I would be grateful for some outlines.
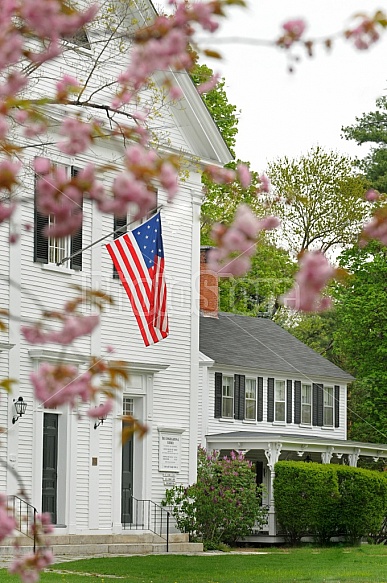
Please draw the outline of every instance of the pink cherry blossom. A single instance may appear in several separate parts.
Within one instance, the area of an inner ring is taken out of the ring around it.
[[[328,296],[323,296],[322,292],[331,279],[335,277],[336,269],[330,265],[322,252],[318,251],[304,252],[299,261],[299,270],[296,275],[294,287],[281,298],[282,303],[289,308],[306,312],[319,312],[328,309],[331,305],[331,298]]]
[[[27,341],[32,344],[37,344],[56,343],[64,345],[69,345],[76,339],[82,336],[90,334],[96,327],[99,323],[99,316],[97,315],[84,316],[80,315],[71,315],[64,319],[62,328],[57,331],[44,331],[39,324],[35,326],[21,326],[21,333]]]
[[[270,192],[271,184],[269,179],[265,174],[261,174],[259,178],[260,179],[260,183],[259,192],[268,193]]]
[[[37,583],[40,577],[40,572],[54,562],[54,558],[52,553],[49,549],[43,548],[42,549],[38,549],[36,553],[29,553],[31,554],[17,556],[9,568],[9,573],[18,575],[23,583]]]
[[[373,202],[379,199],[380,198],[380,194],[375,190],[373,189],[369,189],[365,194],[365,199],[371,202]]]
[[[245,164],[238,164],[237,169],[238,176],[241,183],[242,187],[246,189],[247,188],[251,185],[251,174],[248,168]]]
[[[170,162],[164,162],[161,166],[159,174],[159,178],[161,185],[165,188],[168,193],[168,201],[171,201],[177,193],[179,188],[178,179],[178,175],[176,170]]]
[[[360,23],[352,29],[345,31],[345,37],[353,41],[355,48],[362,50],[366,50],[373,44],[379,40],[380,35],[376,28],[376,23],[375,19],[370,18],[365,15],[359,15]]]
[[[208,81],[204,82],[198,86],[197,87],[197,91],[201,94],[207,93],[208,92],[214,89],[219,82],[220,78],[220,74],[214,74]]]
[[[220,184],[230,184],[235,181],[236,177],[236,172],[233,170],[225,168],[220,168],[209,164],[206,168],[206,172],[213,182]]]
[[[9,205],[7,206],[0,202],[0,224],[11,217],[15,209],[16,208],[14,204]]]
[[[12,535],[14,530],[16,527],[16,523],[14,518],[8,514],[7,507],[7,501],[6,497],[2,494],[0,494],[0,542],[8,536]]]
[[[278,39],[277,44],[282,47],[288,49],[296,42],[300,40],[306,29],[306,24],[304,20],[300,19],[292,19],[285,22],[282,26],[284,32],[282,36]]]
[[[88,416],[95,419],[105,417],[112,411],[113,407],[113,402],[110,398],[102,404],[96,407],[89,409],[87,413]]]
[[[30,374],[30,379],[34,390],[35,396],[41,403],[50,408],[64,404],[68,404],[72,407],[75,407],[78,401],[87,402],[92,398],[93,393],[93,389],[91,385],[91,372],[79,373],[77,366],[62,364],[56,366],[46,363],[42,363],[38,370]]]
[[[2,98],[13,97],[28,85],[28,77],[17,71],[12,71],[5,77],[5,81],[0,84],[0,97]]]
[[[382,207],[376,211],[374,215],[369,222],[364,225],[359,243],[361,247],[364,247],[370,239],[374,239],[380,241],[383,245],[387,245],[387,207]]]
[[[60,134],[66,137],[66,140],[58,143],[58,148],[63,152],[69,155],[76,155],[85,151],[91,143],[94,128],[92,122],[86,123],[77,118],[65,118],[60,129]]]

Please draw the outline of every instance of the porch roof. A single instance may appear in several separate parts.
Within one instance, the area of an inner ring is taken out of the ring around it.
[[[296,434],[288,435],[274,432],[242,431],[222,433],[205,436],[207,445],[215,449],[256,450],[265,450],[269,448],[269,444],[281,444],[281,450],[304,452],[324,452],[328,449],[336,454],[351,454],[355,451],[359,450],[359,455],[380,458],[378,457],[387,458],[387,444],[379,444],[345,440],[332,437],[318,437],[304,434]]]

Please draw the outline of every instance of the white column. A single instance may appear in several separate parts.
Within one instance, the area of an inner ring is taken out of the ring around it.
[[[359,457],[360,453],[360,449],[358,448],[354,448],[353,452],[349,454],[348,455],[349,466],[356,467]]]
[[[281,453],[282,445],[281,443],[268,443],[268,447],[265,451],[265,455],[267,459],[268,464],[267,464],[270,471],[270,477],[269,500],[270,502],[268,519],[269,533],[270,536],[276,536],[276,522],[274,502],[274,489],[273,485],[275,476],[275,472],[274,467],[279,459]]]
[[[190,485],[196,481],[197,473],[198,422],[198,395],[199,373],[199,293],[200,271],[200,210],[202,199],[201,182],[195,190],[191,191],[192,209],[192,238],[191,261],[192,295],[191,328],[191,364],[190,377],[191,387],[190,394],[189,447],[189,460],[188,481]]]
[[[322,452],[321,455],[321,459],[323,464],[330,464],[331,460],[333,455],[334,447],[328,447],[325,452]]]

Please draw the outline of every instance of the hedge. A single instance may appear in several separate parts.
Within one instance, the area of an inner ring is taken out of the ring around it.
[[[379,472],[340,465],[282,461],[275,464],[274,496],[277,520],[289,544],[298,544],[303,536],[312,536],[321,544],[327,544],[331,537],[339,534],[345,536],[347,541],[354,544],[363,536],[373,535],[379,530],[387,511],[387,480],[385,475]]]

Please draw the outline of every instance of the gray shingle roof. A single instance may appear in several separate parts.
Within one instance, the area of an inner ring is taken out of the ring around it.
[[[290,374],[294,377],[297,373],[314,377],[325,377],[339,379],[350,382],[353,377],[308,347],[270,319],[252,317],[219,312],[219,319],[200,316],[200,351],[215,361],[216,364],[230,365],[249,369],[266,370]]]

